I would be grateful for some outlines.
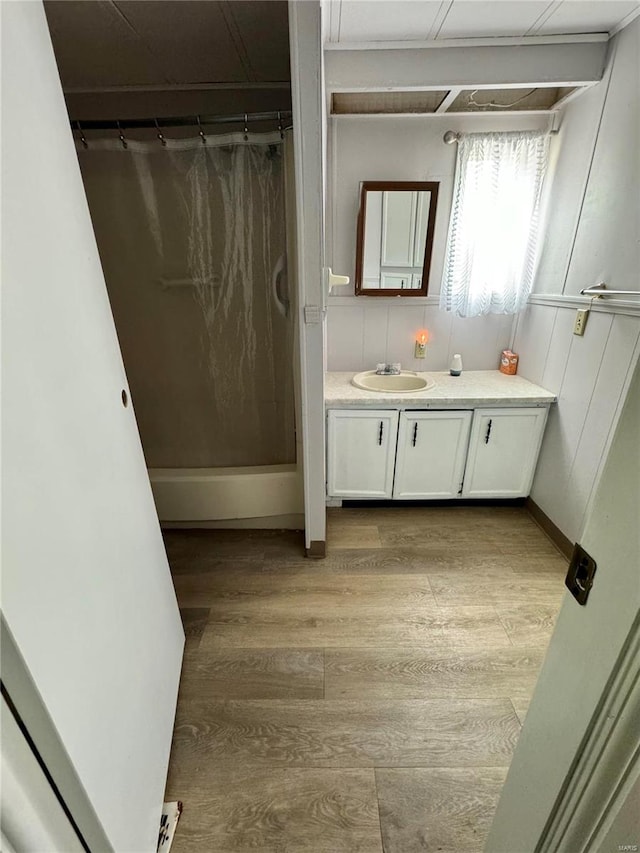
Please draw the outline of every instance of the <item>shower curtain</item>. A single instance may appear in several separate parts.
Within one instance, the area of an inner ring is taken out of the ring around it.
[[[293,367],[294,314],[287,292],[283,142],[279,134],[230,134],[196,139],[143,142],[128,140],[126,150],[118,139],[88,141],[88,148],[78,145],[79,160],[148,467],[153,468],[189,468],[268,465],[295,462]]]

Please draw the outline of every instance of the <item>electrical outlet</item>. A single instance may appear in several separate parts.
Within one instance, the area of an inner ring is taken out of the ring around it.
[[[584,335],[586,325],[589,313],[589,309],[577,309],[573,332],[574,335],[580,336]]]

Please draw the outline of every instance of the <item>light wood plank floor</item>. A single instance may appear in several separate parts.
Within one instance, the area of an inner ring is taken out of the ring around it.
[[[303,558],[301,533],[277,531],[171,531],[164,534],[187,639],[166,798],[183,800],[184,808],[174,846],[175,853],[380,853],[457,852],[481,853],[564,592],[565,560],[522,507],[400,507],[329,510],[327,559],[317,562]]]

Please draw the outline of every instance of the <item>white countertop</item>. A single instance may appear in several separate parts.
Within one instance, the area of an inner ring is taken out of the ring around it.
[[[425,391],[402,393],[365,391],[350,384],[355,372],[329,372],[325,374],[325,408],[386,408],[415,409],[472,408],[486,406],[506,406],[547,405],[558,400],[555,394],[517,375],[509,376],[497,370],[487,371],[465,371],[458,377],[451,376],[448,371],[423,373],[417,374],[435,380],[435,387]]]

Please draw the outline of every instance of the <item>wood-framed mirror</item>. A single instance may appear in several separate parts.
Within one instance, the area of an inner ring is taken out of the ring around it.
[[[428,288],[439,182],[363,181],[361,186],[357,233],[355,294],[367,296],[426,296]]]

